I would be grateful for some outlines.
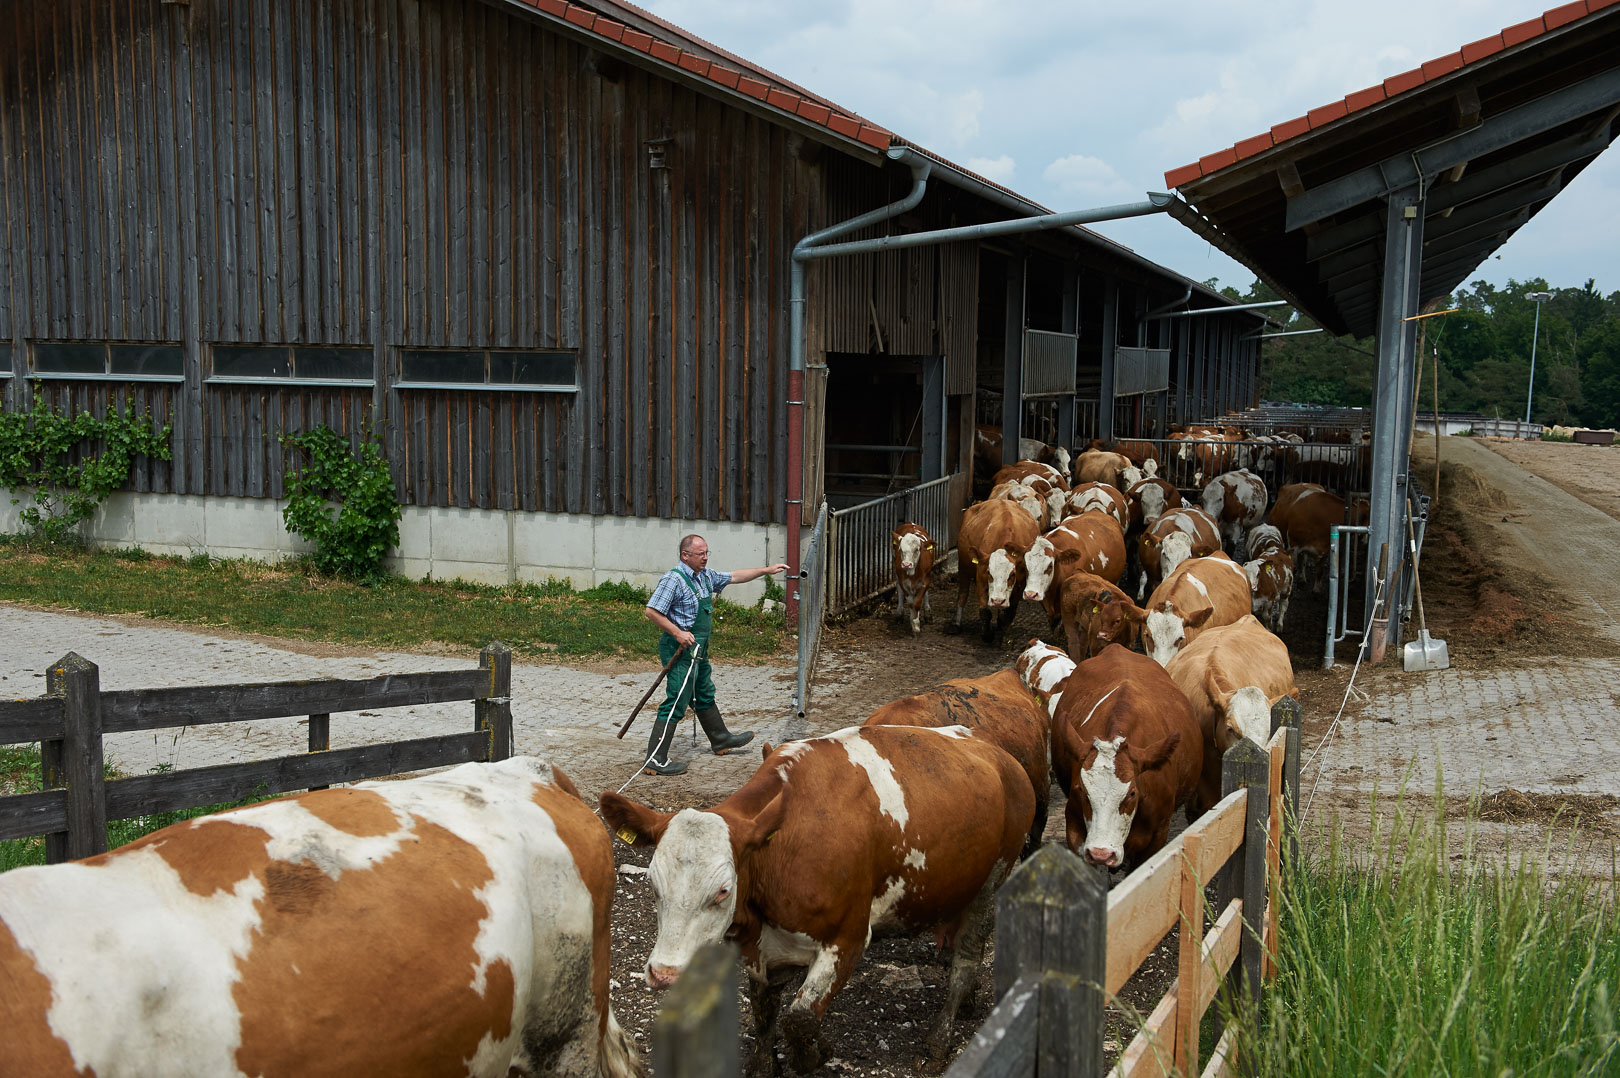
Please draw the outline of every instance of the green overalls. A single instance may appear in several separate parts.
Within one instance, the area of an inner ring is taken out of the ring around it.
[[[679,566],[676,570],[698,601],[698,612],[691,630],[695,638],[694,645],[680,654],[667,673],[666,699],[660,706],[650,736],[648,753],[655,763],[666,763],[676,727],[689,705],[702,714],[715,707],[715,692],[709,659],[709,641],[712,628],[713,592],[700,593],[695,579]],[[680,645],[667,631],[659,639],[660,662],[668,664]]]

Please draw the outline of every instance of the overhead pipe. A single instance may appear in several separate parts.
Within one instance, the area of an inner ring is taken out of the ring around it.
[[[1181,307],[1190,301],[1193,287],[1189,284],[1186,289],[1185,294],[1180,298],[1157,308],[1152,309],[1144,316],[1144,320],[1151,319],[1159,315]]]
[[[1188,317],[1207,314],[1223,314],[1233,312],[1281,306],[1293,306],[1289,300],[1264,301],[1245,304],[1236,304],[1219,307],[1200,308],[1164,313],[1150,313],[1145,319],[1162,319]]]

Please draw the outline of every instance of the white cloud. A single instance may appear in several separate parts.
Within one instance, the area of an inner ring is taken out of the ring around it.
[[[1010,187],[1013,183],[1017,165],[1013,158],[1004,154],[995,158],[973,157],[968,159],[965,166],[968,170],[1001,185]]]
[[[1072,154],[1053,161],[1043,172],[1043,179],[1066,196],[1086,198],[1112,196],[1131,192],[1134,188],[1120,176],[1113,166],[1098,158],[1082,154]]]

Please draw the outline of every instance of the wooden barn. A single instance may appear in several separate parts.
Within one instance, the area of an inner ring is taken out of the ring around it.
[[[173,423],[173,462],[147,461],[89,528],[93,542],[268,558],[299,549],[280,524],[286,460],[279,436],[319,425],[382,442],[405,510],[395,569],[490,581],[650,579],[671,564],[680,533],[707,531],[722,565],[801,560],[801,533],[821,508],[946,478],[953,508],[967,499],[976,418],[1052,441],[1141,433],[1254,402],[1259,311],[1168,315],[1229,305],[1223,297],[1076,224],[1029,226],[1049,211],[630,5],[549,0],[15,0],[0,13],[0,379],[8,409],[28,408],[40,393],[58,408],[101,413],[129,399]]]

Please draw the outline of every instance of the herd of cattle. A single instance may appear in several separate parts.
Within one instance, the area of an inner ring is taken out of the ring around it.
[[[1240,738],[1266,743],[1273,704],[1296,691],[1287,648],[1278,637],[1294,569],[1325,550],[1327,524],[1344,519],[1345,503],[1319,487],[1286,485],[1269,511],[1264,481],[1244,468],[1215,474],[1194,507],[1144,459],[1096,449],[1075,459],[1073,487],[1062,469],[1028,459],[999,472],[992,497],[967,509],[958,538],[960,603],[976,585],[987,634],[1003,632],[1021,598],[1042,602],[1067,647],[1032,640],[1010,668],[887,703],[858,727],[763,749],[763,762],[744,785],[710,809],[662,812],[610,791],[599,797],[599,821],[564,773],[533,757],[462,766],[434,776],[314,792],[182,823],[86,861],[0,873],[0,1022],[8,1036],[1,1071],[32,1075],[439,1073],[629,1075],[643,1072],[638,1052],[610,1008],[610,911],[616,888],[612,839],[654,848],[648,871],[658,918],[645,976],[655,989],[670,986],[707,942],[735,941],[750,975],[755,1038],[749,1073],[777,1073],[779,1046],[793,1071],[811,1071],[826,1057],[820,1020],[858,966],[875,930],[933,933],[952,953],[945,1001],[924,1042],[930,1062],[942,1062],[953,1021],[977,979],[998,886],[1044,834],[1051,782],[1065,794],[1065,845],[1096,867],[1130,870],[1165,845],[1175,810],[1196,816],[1218,800],[1221,753]],[[894,533],[902,606],[916,620],[925,606],[934,542],[910,524]]]

